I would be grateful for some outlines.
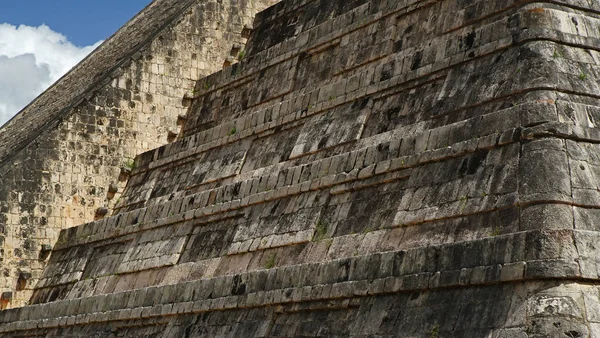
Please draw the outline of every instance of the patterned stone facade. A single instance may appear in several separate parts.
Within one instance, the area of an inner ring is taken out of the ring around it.
[[[506,0],[285,0],[256,16],[244,61],[197,81],[179,140],[139,155],[113,216],[62,231],[28,307],[0,312],[0,336],[219,337],[523,337],[600,337],[599,257],[600,159],[598,155],[600,112],[600,3],[582,0],[530,1]]]
[[[22,305],[30,298],[32,289],[44,267],[49,249],[55,244],[60,230],[91,221],[111,211],[121,194],[127,178],[121,171],[130,171],[135,155],[165,144],[178,136],[179,124],[186,115],[188,97],[192,97],[196,80],[221,68],[234,47],[241,51],[246,40],[241,35],[244,25],[251,24],[255,13],[276,1],[269,0],[245,1],[204,1],[155,1],[65,77],[0,130],[2,161],[0,165],[0,291],[13,293],[8,307]]]

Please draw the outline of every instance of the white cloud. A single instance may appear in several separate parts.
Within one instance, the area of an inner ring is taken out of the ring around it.
[[[69,42],[65,36],[52,30],[47,26],[32,27],[22,25],[18,27],[8,24],[0,24],[0,125],[3,124],[44,90],[61,77],[101,43],[99,42],[92,46],[78,47]]]

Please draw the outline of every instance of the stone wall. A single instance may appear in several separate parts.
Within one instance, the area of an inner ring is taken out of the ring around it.
[[[91,221],[111,212],[122,192],[135,155],[165,144],[178,136],[181,122],[185,117],[187,106],[197,80],[221,68],[233,49],[242,50],[246,39],[241,36],[244,25],[251,24],[255,12],[275,2],[271,0],[243,1],[161,1],[150,5],[79,65],[0,130],[0,240],[0,291],[6,292],[4,306],[20,306],[30,298],[32,289],[41,273],[49,253],[61,230]]]
[[[142,292],[113,294],[106,297],[94,297],[75,302],[58,302],[50,306],[33,306],[14,313],[12,320],[16,322],[20,316],[31,321],[5,325],[5,337],[62,337],[87,335],[93,337],[353,337],[498,337],[507,338],[546,337],[596,337],[591,333],[599,329],[597,324],[585,325],[586,321],[597,321],[598,314],[592,311],[598,308],[598,286],[589,284],[546,282],[479,285],[466,288],[404,288],[399,292],[393,286],[380,293],[382,286],[376,282],[348,283],[335,284],[329,288],[307,286],[303,288],[251,293],[246,296],[235,296],[217,299],[201,299],[193,293],[204,292],[197,283],[187,283],[176,289],[149,289]],[[51,318],[41,312],[50,310],[57,315]],[[75,312],[72,308],[87,308],[87,311]]]
[[[192,337],[600,337],[598,283],[598,187],[597,160],[600,62],[600,4],[583,1],[530,2],[506,0],[405,0],[285,0],[256,16],[244,61],[197,81],[180,140],[139,155],[113,216],[61,232],[47,267],[32,296],[32,306],[0,313],[0,333],[7,337],[68,335]]]

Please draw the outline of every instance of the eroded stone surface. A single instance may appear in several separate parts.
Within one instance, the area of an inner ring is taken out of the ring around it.
[[[186,337],[598,337],[598,266],[597,197],[598,89],[599,4],[582,1],[556,1],[551,4],[510,1],[373,1],[288,0],[257,15],[243,61],[198,81],[179,140],[138,156],[114,216],[63,231],[32,297],[32,306],[0,313],[0,333],[8,336],[96,335]]]
[[[18,306],[27,302],[47,260],[43,252],[43,245],[54,245],[60,230],[104,217],[120,198],[127,176],[119,178],[122,169],[130,169],[137,154],[166,144],[171,133],[179,133],[178,118],[186,115],[186,97],[193,97],[193,86],[198,79],[222,68],[223,62],[235,44],[242,46],[246,40],[239,35],[245,24],[250,24],[256,11],[276,2],[268,0],[244,1],[169,1],[154,1],[71,72],[0,129],[0,267],[0,290],[16,292],[9,306]],[[34,277],[23,286],[19,285],[18,277],[22,273],[29,273]]]

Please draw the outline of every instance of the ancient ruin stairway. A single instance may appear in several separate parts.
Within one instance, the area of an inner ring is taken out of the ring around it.
[[[199,81],[178,141],[138,156],[127,187],[112,217],[63,231],[28,307],[0,312],[0,336],[219,337],[600,337],[600,300],[598,267],[600,218],[600,132],[596,126],[600,121],[600,4],[586,1],[535,1],[286,0],[258,14],[242,61]]]

